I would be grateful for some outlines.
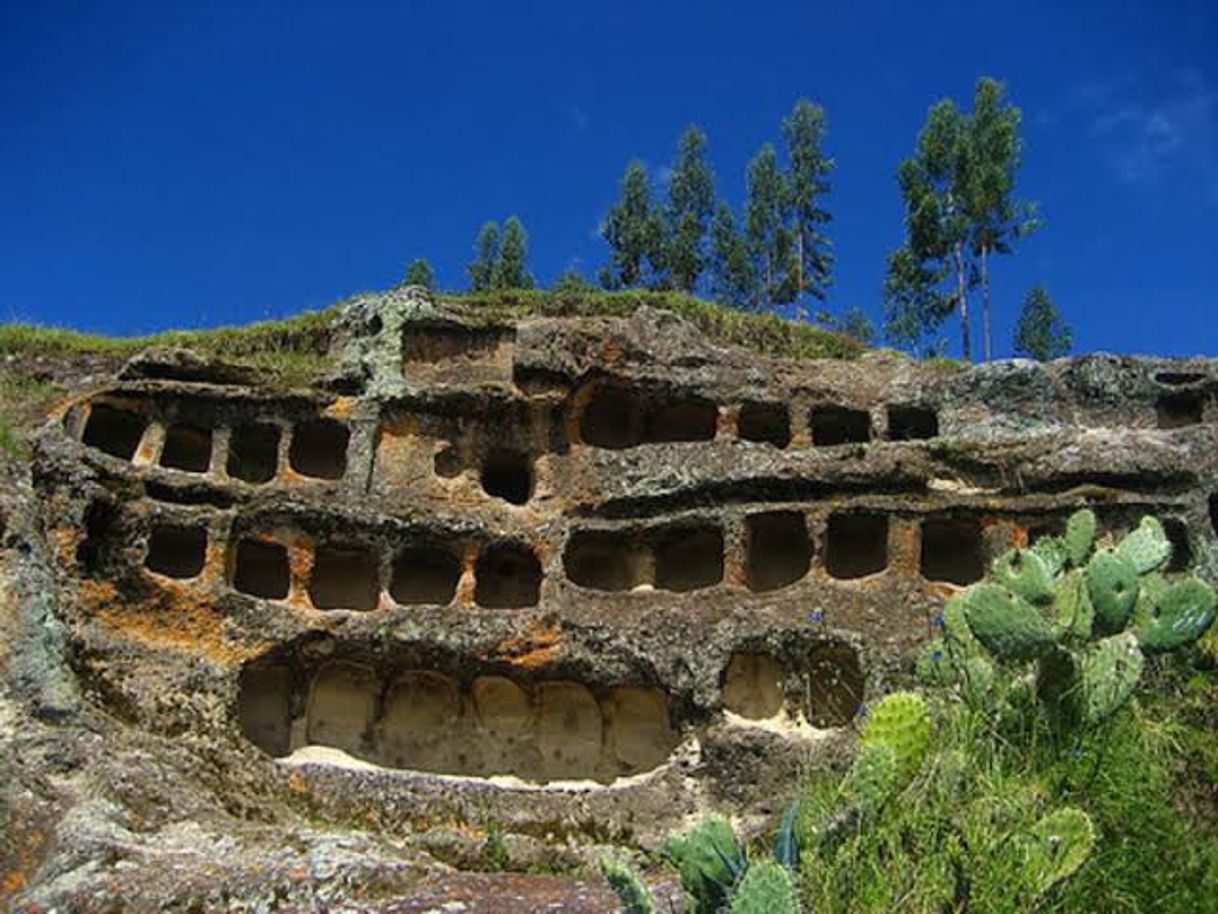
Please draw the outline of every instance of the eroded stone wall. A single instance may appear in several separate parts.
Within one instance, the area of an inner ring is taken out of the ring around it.
[[[631,318],[498,322],[409,293],[364,299],[349,307],[341,371],[325,386],[284,396],[230,372],[181,378],[147,357],[110,384],[68,404],[39,440],[35,474],[60,569],[76,657],[105,702],[150,729],[216,732],[282,780],[297,774],[328,810],[411,818],[487,803],[519,821],[549,821],[577,794],[583,810],[625,830],[666,827],[705,802],[764,812],[790,789],[801,762],[850,738],[857,711],[886,678],[899,677],[949,593],[978,579],[998,552],[1060,529],[1070,511],[1088,503],[1115,534],[1150,510],[1164,517],[1183,566],[1214,563],[1216,367],[1204,360],[1090,359],[945,368],[878,354],[853,362],[775,360],[712,346],[670,315],[642,310]]]

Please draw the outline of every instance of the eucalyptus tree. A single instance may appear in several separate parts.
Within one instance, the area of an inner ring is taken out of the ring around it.
[[[493,274],[492,284],[496,289],[531,289],[534,285],[533,278],[527,269],[527,233],[519,218],[514,215],[505,220],[499,255]]]
[[[1043,286],[1038,284],[1026,296],[1016,327],[1013,347],[1015,354],[1044,361],[1068,355],[1073,345],[1072,332],[1056,304]]]
[[[805,99],[799,99],[782,126],[787,150],[789,166],[785,182],[786,198],[786,222],[795,247],[790,260],[794,273],[792,284],[796,301],[800,301],[805,293],[824,301],[831,281],[833,258],[830,240],[823,230],[832,217],[823,205],[823,199],[830,189],[828,177],[834,166],[834,161],[823,153],[822,146],[826,131],[826,121],[823,109]]]
[[[745,237],[757,280],[760,302],[767,304],[790,302],[794,297],[793,280],[796,274],[792,258],[794,247],[792,235],[788,227],[788,181],[780,166],[777,153],[773,145],[766,142],[749,164],[747,172],[747,196],[745,208]]]
[[[602,236],[611,249],[610,263],[602,273],[602,284],[612,288],[639,286],[649,281],[655,284],[663,283],[665,262],[663,216],[653,199],[651,184],[643,164],[636,160],[629,163],[620,184],[619,198],[610,210],[602,228]]]
[[[739,308],[756,307],[758,291],[756,274],[746,239],[738,229],[731,206],[722,200],[716,207],[710,230],[711,244],[710,268],[713,294],[718,301]]]
[[[475,245],[475,258],[466,268],[470,277],[472,290],[476,292],[490,290],[493,286],[495,275],[495,269],[500,257],[501,236],[498,224],[493,221],[488,221],[480,228]]]
[[[714,175],[705,158],[708,137],[697,125],[689,125],[681,136],[669,186],[668,203],[665,214],[667,246],[666,263],[672,284],[683,291],[693,292],[707,263],[706,237],[715,202]]]

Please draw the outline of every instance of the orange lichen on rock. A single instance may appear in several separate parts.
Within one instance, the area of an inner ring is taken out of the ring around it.
[[[222,665],[234,666],[266,650],[270,643],[263,640],[243,645],[230,640],[225,633],[225,616],[209,600],[200,599],[190,586],[165,582],[163,591],[146,600],[134,601],[124,598],[112,583],[87,580],[80,583],[80,591],[84,605],[98,621],[134,641],[158,648],[168,648],[204,657]]]
[[[504,639],[483,653],[483,657],[488,660],[505,660],[516,666],[532,670],[544,667],[556,660],[562,649],[562,633],[561,626],[555,617],[550,616],[532,620],[524,634]]]

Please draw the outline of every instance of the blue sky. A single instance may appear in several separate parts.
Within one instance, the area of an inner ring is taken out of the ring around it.
[[[829,205],[838,261],[829,308],[860,305],[879,321],[884,257],[901,239],[901,204],[893,176],[934,100],[949,95],[966,104],[978,75],[1005,78],[1026,119],[1021,191],[1040,204],[1046,226],[996,266],[996,350],[1006,355],[1019,301],[1032,283],[1044,282],[1075,327],[1078,350],[1218,354],[1218,3],[1201,2],[810,3],[262,3],[99,3],[9,0],[0,10],[0,316],[123,333],[239,322],[324,306],[352,292],[391,286],[413,256],[430,258],[444,287],[461,287],[480,223],[517,212],[530,230],[532,269],[544,284],[572,265],[593,276],[608,253],[596,233],[628,159],[639,156],[660,176],[686,123],[706,129],[721,195],[739,205],[747,160],[765,140],[778,141],[780,121],[800,95],[824,105],[829,119],[827,150],[838,161]]]

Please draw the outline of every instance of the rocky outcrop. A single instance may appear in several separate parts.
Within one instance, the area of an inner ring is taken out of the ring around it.
[[[767,359],[740,348],[716,346],[672,314],[642,307],[630,317],[492,319],[410,289],[350,301],[335,324],[338,371],[315,387],[285,393],[261,384],[257,373],[180,350],[154,350],[129,363],[112,382],[65,401],[38,437],[31,470],[6,490],[0,759],[8,830],[0,889],[19,910],[226,909],[426,910],[403,898],[454,898],[494,877],[457,877],[449,867],[529,866],[541,856],[573,868],[607,843],[653,848],[665,832],[710,806],[762,823],[788,800],[803,763],[848,753],[859,708],[905,672],[947,594],[979,578],[996,553],[1058,529],[1084,503],[1115,533],[1151,510],[1162,517],[1182,559],[1215,570],[1215,366],[1211,361],[1089,357],[1046,364],[1011,360],[967,369],[875,353],[854,361]],[[609,897],[586,885],[520,879],[511,891],[568,894],[568,910],[597,910]]]

